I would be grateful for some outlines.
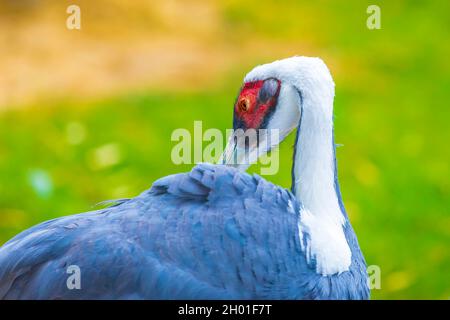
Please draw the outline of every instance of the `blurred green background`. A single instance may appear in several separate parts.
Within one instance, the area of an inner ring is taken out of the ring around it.
[[[175,166],[170,159],[172,131],[177,128],[193,129],[193,120],[203,120],[203,128],[230,128],[233,102],[244,75],[255,65],[294,55],[320,56],[328,65],[336,81],[335,126],[336,142],[345,146],[338,149],[339,175],[344,201],[368,264],[381,267],[381,289],[372,291],[373,299],[448,299],[450,295],[450,147],[450,111],[448,104],[450,97],[450,3],[446,1],[236,1],[135,1],[127,3],[118,0],[76,1],[2,1],[0,9],[0,245],[24,229],[47,219],[90,210],[101,200],[134,196],[150,186],[155,179],[169,174],[189,170],[191,166]],[[281,169],[277,175],[265,178],[289,188],[293,136],[280,147]],[[367,6],[375,3],[381,7],[381,30],[369,30],[366,26]],[[72,3],[81,7],[81,30],[67,30],[66,9]]]

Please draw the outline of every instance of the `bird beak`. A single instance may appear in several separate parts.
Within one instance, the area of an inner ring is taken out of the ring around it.
[[[278,131],[274,130],[271,134],[267,134],[267,130],[261,130],[257,135],[255,130],[253,136],[250,128],[246,131],[240,130],[236,130],[230,137],[227,145],[218,163],[230,166],[236,168],[241,171],[244,171],[253,163],[257,162],[258,158],[265,154],[275,145],[279,144],[279,138]]]
[[[236,140],[233,134],[229,140],[227,145],[218,163],[233,167],[241,171],[245,171],[249,167],[251,163],[250,164],[249,151],[248,153],[249,148],[242,147]]]

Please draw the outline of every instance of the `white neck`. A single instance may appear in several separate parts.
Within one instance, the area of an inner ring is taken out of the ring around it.
[[[308,262],[315,261],[316,272],[325,275],[340,273],[349,269],[351,262],[351,253],[343,229],[346,220],[341,210],[335,186],[335,169],[332,110],[334,92],[308,92],[302,93],[301,115],[294,159],[293,172],[293,190],[296,197],[302,205],[302,211],[300,215],[299,230]],[[310,240],[305,240],[304,231],[310,235]]]
[[[296,147],[296,152],[294,157],[293,174],[294,179],[293,183],[295,196],[302,204],[306,208],[325,219],[341,224],[345,221],[340,209],[339,202],[335,188],[335,172],[333,130],[332,116],[321,112],[323,108],[318,107],[317,103],[332,103],[332,101],[315,101],[315,107],[306,105],[314,102],[304,99]]]

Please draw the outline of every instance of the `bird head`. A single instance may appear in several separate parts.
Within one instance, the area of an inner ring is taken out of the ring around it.
[[[306,57],[293,57],[254,67],[245,77],[244,81],[234,105],[234,114],[233,125],[234,133],[230,138],[221,159],[221,163],[236,167],[244,170],[261,156],[276,146],[291,132],[299,126],[301,115],[305,108],[311,109],[315,108],[320,109],[323,104],[314,102],[318,95],[321,99],[334,98],[334,84],[328,69],[321,59]],[[323,113],[332,115],[332,110],[311,110],[316,113]],[[308,105],[303,101],[305,97],[310,100]]]

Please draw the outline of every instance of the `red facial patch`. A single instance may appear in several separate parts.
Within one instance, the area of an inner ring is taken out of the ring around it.
[[[245,83],[240,93],[235,106],[235,115],[245,123],[246,128],[252,128],[256,129],[260,127],[265,117],[271,109],[275,107],[277,98],[279,91],[280,83],[278,80],[278,88],[276,94],[268,99],[267,101],[259,101],[259,93],[264,84],[265,80],[258,80],[260,81],[249,82]]]

